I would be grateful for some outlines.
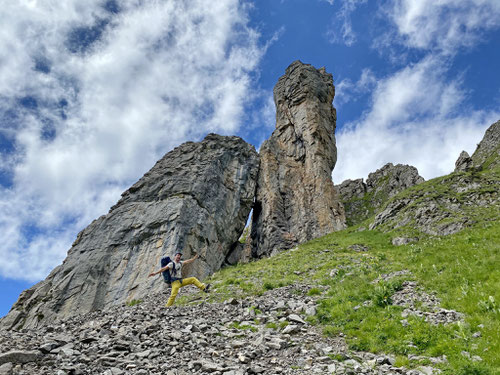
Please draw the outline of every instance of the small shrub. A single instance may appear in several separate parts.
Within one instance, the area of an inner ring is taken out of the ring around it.
[[[312,288],[308,291],[307,295],[310,296],[320,295],[321,294],[321,290],[318,288]]]
[[[282,323],[281,321],[279,325],[280,329],[282,329],[289,325],[289,322],[287,321],[283,321]]]
[[[391,298],[394,292],[393,290],[388,283],[382,282],[375,288],[375,290],[372,299],[375,305],[382,307],[386,307],[387,306],[392,305],[392,298]]]
[[[143,302],[143,301],[139,299],[139,300],[134,299],[127,303],[128,304],[126,305],[131,307],[139,304]]]
[[[467,363],[458,370],[457,375],[490,375],[491,371],[484,365],[483,364]]]
[[[255,306],[251,306],[250,309],[251,310],[253,310],[256,315],[262,314],[262,311],[256,307]]]
[[[395,280],[391,282],[387,282],[383,281],[378,284],[375,289],[372,299],[375,305],[382,307],[386,307],[387,306],[392,305],[392,296],[396,291],[401,290],[402,286],[402,281],[398,280]]]
[[[266,328],[274,329],[274,330],[278,329],[278,327],[277,323],[273,322],[269,322],[266,324]]]
[[[274,284],[270,282],[264,282],[263,287],[264,290],[271,290],[275,288]]]
[[[478,305],[481,310],[482,311],[487,312],[500,313],[500,309],[493,296],[489,296],[487,299],[479,300]]]
[[[253,332],[257,332],[258,331],[257,328],[254,327],[249,325],[243,325],[237,322],[233,322],[232,324],[231,322],[230,328],[232,328],[240,330],[249,330]]]

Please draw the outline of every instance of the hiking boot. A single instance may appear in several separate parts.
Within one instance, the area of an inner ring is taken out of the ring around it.
[[[206,284],[206,285],[203,291],[206,293],[209,293],[210,285],[212,284]]]

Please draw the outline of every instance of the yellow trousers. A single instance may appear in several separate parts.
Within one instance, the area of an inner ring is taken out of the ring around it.
[[[166,307],[173,305],[180,288],[189,285],[193,284],[201,290],[205,289],[206,285],[202,283],[195,277],[191,277],[187,278],[183,278],[182,280],[182,284],[179,280],[174,281],[171,285],[172,289],[171,294],[167,302]]]

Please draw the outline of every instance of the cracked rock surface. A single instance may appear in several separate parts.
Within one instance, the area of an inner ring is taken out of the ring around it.
[[[254,257],[271,254],[275,250],[292,248],[297,244],[345,228],[344,210],[332,181],[331,174],[337,159],[337,153],[335,136],[336,118],[336,111],[332,104],[335,92],[332,75],[325,72],[325,68],[317,69],[310,65],[295,60],[287,69],[274,88],[274,99],[276,106],[276,128],[270,138],[263,143],[260,149],[261,164],[257,185],[255,206],[253,212],[251,236],[252,241],[251,250]]]

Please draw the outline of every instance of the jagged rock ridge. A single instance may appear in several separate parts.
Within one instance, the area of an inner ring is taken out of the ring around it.
[[[475,169],[476,170],[488,169],[500,165],[500,120],[488,127],[483,138],[477,147],[472,157],[465,151],[462,151],[455,164],[455,172],[463,172]]]
[[[414,185],[424,182],[424,179],[419,174],[417,169],[413,166],[388,163],[375,172],[369,174],[365,184],[362,179],[347,180],[335,186],[340,196],[345,209],[346,218],[348,225],[355,225],[365,220],[371,216],[385,203],[391,198],[400,192]]]
[[[325,72],[324,68],[318,69],[295,60],[287,69],[274,88],[274,99],[276,106],[276,129],[268,140],[260,148],[261,165],[259,174],[251,229],[252,253],[254,257],[259,257],[275,250],[290,248],[297,244],[346,227],[343,209],[333,185],[331,174],[336,162],[337,156],[335,140],[336,112],[332,104],[335,92],[332,76]]]
[[[32,328],[42,325],[56,317],[60,318],[99,309],[133,299],[166,288],[160,277],[154,278],[146,277],[152,270],[158,268],[161,256],[170,255],[177,249],[182,249],[186,258],[198,252],[201,257],[186,270],[192,275],[203,278],[219,269],[243,230],[253,202],[259,159],[254,147],[237,137],[226,137],[210,134],[200,143],[188,142],[167,153],[148,173],[123,194],[118,203],[111,208],[109,213],[93,222],[79,234],[62,265],[56,267],[45,280],[23,292],[7,316],[0,321],[3,328],[23,327]]]
[[[486,169],[494,167],[500,165],[500,120],[490,126],[486,131],[484,137],[478,145],[474,153],[471,157],[473,161],[475,166],[482,169]]]
[[[370,225],[370,229],[376,228],[386,231],[406,227],[431,235],[446,235],[455,233],[474,223],[473,217],[476,208],[489,207],[488,214],[491,220],[498,220],[500,213],[500,172],[498,168],[500,164],[500,120],[489,127],[472,157],[468,158],[463,152],[456,164],[456,172],[446,176],[429,181],[406,193],[397,196],[392,199],[378,212]]]

